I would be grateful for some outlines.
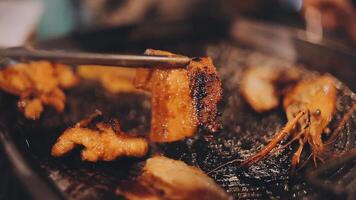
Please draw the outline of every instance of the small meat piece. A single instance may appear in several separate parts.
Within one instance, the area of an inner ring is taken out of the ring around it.
[[[260,65],[255,65],[253,66],[248,66],[244,73],[241,83],[240,89],[242,94],[246,100],[255,111],[260,112],[264,112],[273,109],[279,105],[279,97],[283,91],[279,86],[283,86],[285,89],[287,86],[297,82],[300,78],[301,74],[297,68],[293,67],[268,66]]]
[[[199,125],[204,128],[212,132],[216,131],[218,126],[217,121],[217,116],[218,112],[217,107],[222,97],[221,83],[211,58],[199,58],[192,61],[187,69],[166,69],[162,68],[148,69],[140,69],[136,70],[135,87],[146,90],[151,92],[151,101],[152,113],[150,139],[155,142],[170,142],[180,140],[195,134]],[[179,56],[169,52],[148,49],[145,54],[152,55]]]
[[[161,156],[155,156],[155,157],[148,159],[142,173],[135,181],[130,181],[122,182],[118,188],[117,192],[130,200],[147,199],[155,199],[180,200],[187,199],[208,200],[233,199],[209,177],[196,167],[190,166],[181,161],[175,160]]]
[[[34,100],[23,100],[18,102],[18,107],[23,110],[25,117],[30,119],[33,118],[39,118],[44,109],[42,104],[41,100],[37,99],[32,99]]]
[[[99,81],[104,88],[108,91],[112,93],[126,92],[135,93],[140,93],[144,92],[134,87],[133,81],[135,77],[135,69],[124,68],[112,67],[108,67],[92,65],[82,65],[78,67],[78,74],[82,77],[86,79],[92,80]]]
[[[57,110],[58,112],[62,112],[64,110],[66,97],[64,93],[60,88],[56,88],[50,92],[42,94],[40,97],[41,102],[45,105],[47,105],[51,106]]]
[[[65,100],[66,98],[62,88],[69,88],[78,83],[78,79],[69,66],[58,64],[52,64],[46,61],[39,61],[26,64],[22,63],[7,67],[0,71],[0,85],[1,89],[7,92],[20,97],[18,104],[19,109],[23,111],[27,119],[38,119],[43,111],[44,104],[54,107],[58,112],[62,112],[65,106]]]
[[[136,137],[127,135],[120,130],[120,126],[118,121],[114,119],[106,123],[104,122],[100,111],[97,111],[95,114],[85,119],[78,123],[73,127],[66,130],[57,140],[57,141],[52,148],[51,156],[60,157],[67,153],[79,145],[83,145],[85,147],[81,154],[83,159],[91,162],[95,162],[99,160],[110,161],[114,160],[120,157],[142,157],[146,155],[148,150],[148,142],[143,138]]]
[[[61,64],[54,64],[55,74],[56,77],[57,75],[57,78],[61,87],[66,89],[75,86],[79,81],[78,77],[74,74],[74,72],[69,66]]]

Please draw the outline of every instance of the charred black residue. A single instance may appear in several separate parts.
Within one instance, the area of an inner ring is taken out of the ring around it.
[[[109,123],[111,127],[114,131],[115,132],[119,133],[120,132],[121,132],[120,124],[118,120],[119,119],[115,119],[111,118],[108,122],[108,125]]]
[[[201,121],[202,113],[204,106],[203,99],[207,96],[206,85],[207,80],[206,75],[207,74],[203,72],[199,70],[200,71],[196,71],[193,75],[193,77],[190,77],[191,93],[191,95],[193,98],[195,108],[196,108],[199,121]]]
[[[218,106],[220,102],[222,96],[221,91],[222,90],[220,80],[213,66],[202,66],[204,67],[191,66],[188,70],[190,84],[189,84],[194,105],[196,109],[197,113],[196,112],[199,123],[199,126],[206,130],[210,132],[216,132],[219,126],[217,121],[218,113]],[[193,65],[198,65],[202,63],[197,62]],[[198,60],[206,63],[201,59]]]

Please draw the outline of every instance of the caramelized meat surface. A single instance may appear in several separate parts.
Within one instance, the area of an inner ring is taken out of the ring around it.
[[[73,127],[66,130],[57,140],[52,149],[51,155],[57,157],[62,156],[70,151],[79,145],[83,145],[85,147],[82,153],[82,159],[92,162],[95,162],[99,160],[110,161],[124,156],[129,157],[141,157],[145,156],[148,150],[148,142],[143,138],[136,137],[127,135],[120,130],[120,126],[118,121],[114,119],[106,123],[104,122],[100,111],[97,111],[95,114],[85,119],[78,123]]]
[[[126,198],[131,200],[142,199],[168,199],[166,200],[175,199],[201,199],[205,200],[214,199],[229,199],[229,195],[210,178],[199,169],[195,167],[189,166],[182,161],[175,160],[160,156],[155,156],[155,157],[148,159],[141,175],[135,181],[129,182],[123,182],[118,189],[118,193],[125,196]]]
[[[168,142],[180,140],[195,134],[199,125],[207,129],[212,132],[216,131],[218,126],[216,120],[218,112],[217,107],[222,95],[221,83],[211,58],[199,58],[191,62],[187,69],[165,69],[161,68],[151,69],[140,69],[136,70],[135,87],[146,90],[151,92],[152,113],[150,139],[156,142]],[[146,54],[153,55],[180,56],[168,52],[153,50],[147,50]]]
[[[1,89],[7,92],[20,97],[18,104],[18,107],[23,111],[26,118],[31,119],[38,119],[43,111],[44,109],[44,105],[48,105],[54,108],[59,112],[64,110],[66,97],[62,89],[72,87],[79,81],[69,66],[58,64],[52,64],[46,61],[39,61],[26,64],[24,63],[17,64],[13,66],[9,66],[0,71],[0,85]]]

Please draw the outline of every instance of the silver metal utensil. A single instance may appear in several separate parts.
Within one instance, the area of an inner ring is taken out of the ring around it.
[[[134,55],[112,54],[92,53],[76,52],[45,50],[36,50],[25,48],[10,48],[6,49],[0,49],[0,57],[6,57],[14,59],[25,60],[44,60],[57,61],[62,63],[79,65],[80,64],[100,65],[109,66],[136,68],[140,67],[147,68],[155,67],[176,68],[184,68],[190,63],[191,59],[188,57],[183,56],[177,57],[155,56],[147,55]]]

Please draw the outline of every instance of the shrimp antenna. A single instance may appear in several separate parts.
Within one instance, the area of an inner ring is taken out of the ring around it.
[[[298,169],[296,169],[296,172],[300,171],[302,169],[306,166],[307,162],[309,161],[312,156],[312,153],[310,153],[310,154],[306,160],[302,163]]]
[[[275,148],[278,143],[292,130],[294,126],[302,116],[306,114],[306,111],[300,111],[295,117],[293,120],[288,121],[284,128],[277,134],[276,135],[267,146],[258,153],[253,156],[249,158],[240,165],[243,167],[247,167],[256,162],[257,162],[267,155],[269,153],[270,153],[273,148]]]
[[[208,175],[224,167],[237,162],[240,161],[242,161],[242,159],[234,159],[232,160],[227,162],[221,165],[220,165],[217,167],[208,172],[207,175]]]

